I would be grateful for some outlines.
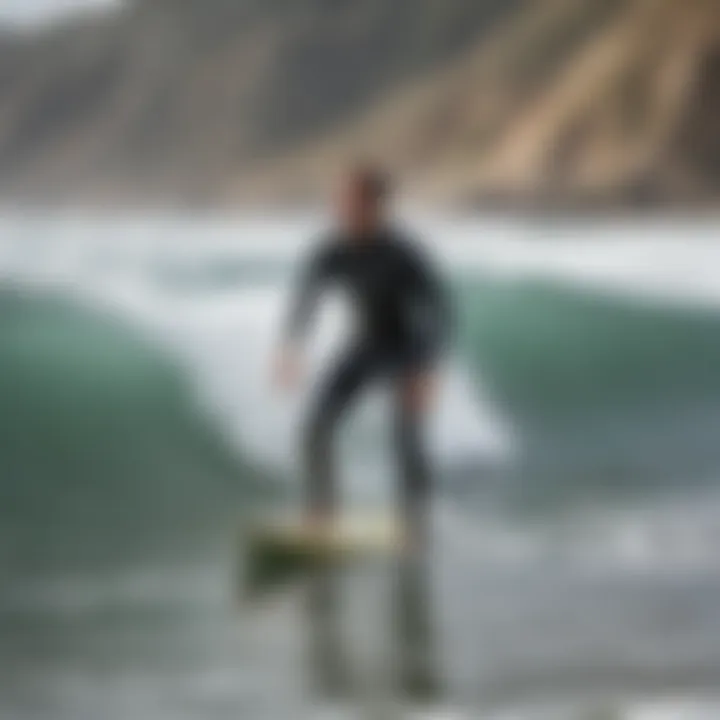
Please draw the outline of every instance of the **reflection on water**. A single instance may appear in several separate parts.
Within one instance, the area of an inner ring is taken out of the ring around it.
[[[352,690],[352,678],[342,632],[341,606],[342,602],[339,574],[328,568],[316,570],[311,580],[307,597],[307,607],[308,627],[310,631],[309,644],[309,666],[313,675],[312,682],[314,691],[321,697],[331,700],[348,698]]]
[[[442,696],[441,683],[437,667],[431,586],[425,558],[396,560],[384,575],[391,588],[392,596],[386,608],[392,631],[390,654],[392,661],[392,698],[417,704],[434,703]],[[343,594],[343,573],[328,567],[314,571],[306,597],[307,625],[309,630],[308,659],[312,689],[320,701],[357,700],[362,694],[362,682],[352,661],[353,651],[344,625],[347,606]]]
[[[400,674],[400,690],[403,695],[414,701],[436,701],[441,694],[441,685],[436,665],[434,622],[430,582],[425,561],[417,562],[408,561],[399,563],[396,591],[396,612],[398,667]]]

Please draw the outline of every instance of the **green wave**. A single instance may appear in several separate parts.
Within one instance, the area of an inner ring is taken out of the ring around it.
[[[547,283],[500,283],[479,281],[464,281],[458,290],[461,313],[461,347],[466,358],[491,386],[494,393],[520,418],[544,422],[555,420],[574,421],[609,411],[615,414],[642,409],[652,412],[670,410],[697,401],[720,402],[720,313],[575,291]]]
[[[6,291],[0,294],[0,398],[0,567],[60,564],[67,562],[100,562],[112,555],[142,557],[149,547],[176,547],[191,537],[192,529],[238,511],[267,484],[245,459],[238,456],[201,411],[181,370],[157,348],[114,318],[103,316],[56,297],[34,296]]]
[[[460,317],[459,343],[464,357],[485,392],[498,403],[516,428],[521,448],[510,489],[521,501],[552,506],[602,497],[622,498],[660,492],[685,492],[690,488],[717,484],[720,455],[720,315],[716,312],[577,290],[544,282],[499,282],[479,279],[463,280],[457,288]]]

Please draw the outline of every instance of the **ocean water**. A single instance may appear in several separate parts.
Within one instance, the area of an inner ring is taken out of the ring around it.
[[[447,270],[458,314],[457,334],[429,435],[437,472],[433,552],[422,567],[362,566],[329,576],[305,578],[266,604],[248,605],[238,593],[236,569],[244,551],[236,529],[269,508],[290,506],[300,496],[296,439],[309,389],[296,398],[279,398],[268,384],[268,363],[298,255],[323,222],[315,218],[247,219],[152,218],[128,219],[6,214],[0,222],[0,718],[14,720],[294,718],[478,718],[496,720],[703,720],[720,717],[720,442],[720,251],[716,222],[656,221],[579,224],[411,217]],[[387,507],[393,500],[392,464],[385,431],[384,395],[376,391],[364,403],[342,437],[344,500],[352,506]],[[329,298],[313,348],[311,383],[342,338],[348,315],[341,298]]]

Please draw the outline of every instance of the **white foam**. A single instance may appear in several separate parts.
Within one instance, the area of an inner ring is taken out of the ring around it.
[[[720,302],[720,243],[716,242],[720,220],[703,224],[669,220],[665,222],[607,222],[590,226],[568,223],[552,226],[540,222],[535,226],[521,225],[484,228],[480,223],[435,224],[429,232],[436,237],[452,238],[440,246],[441,254],[451,265],[464,270],[479,269],[500,279],[511,281],[545,278],[588,289],[604,291],[657,301],[717,307]]]

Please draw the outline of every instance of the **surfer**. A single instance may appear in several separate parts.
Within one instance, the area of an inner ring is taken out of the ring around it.
[[[427,530],[430,472],[422,430],[436,390],[438,364],[447,343],[449,322],[448,307],[438,273],[413,240],[391,224],[390,216],[391,183],[385,172],[370,166],[357,166],[348,173],[341,186],[336,205],[337,227],[316,248],[305,268],[291,311],[276,364],[276,380],[285,391],[294,389],[303,375],[302,348],[321,291],[332,284],[346,290],[358,314],[358,330],[340,359],[324,378],[316,397],[305,430],[305,454],[308,508],[312,522],[322,524],[332,521],[336,508],[336,485],[332,463],[333,440],[338,423],[360,392],[377,379],[390,381],[396,400],[395,440],[401,471],[400,499],[411,543],[423,543]]]

